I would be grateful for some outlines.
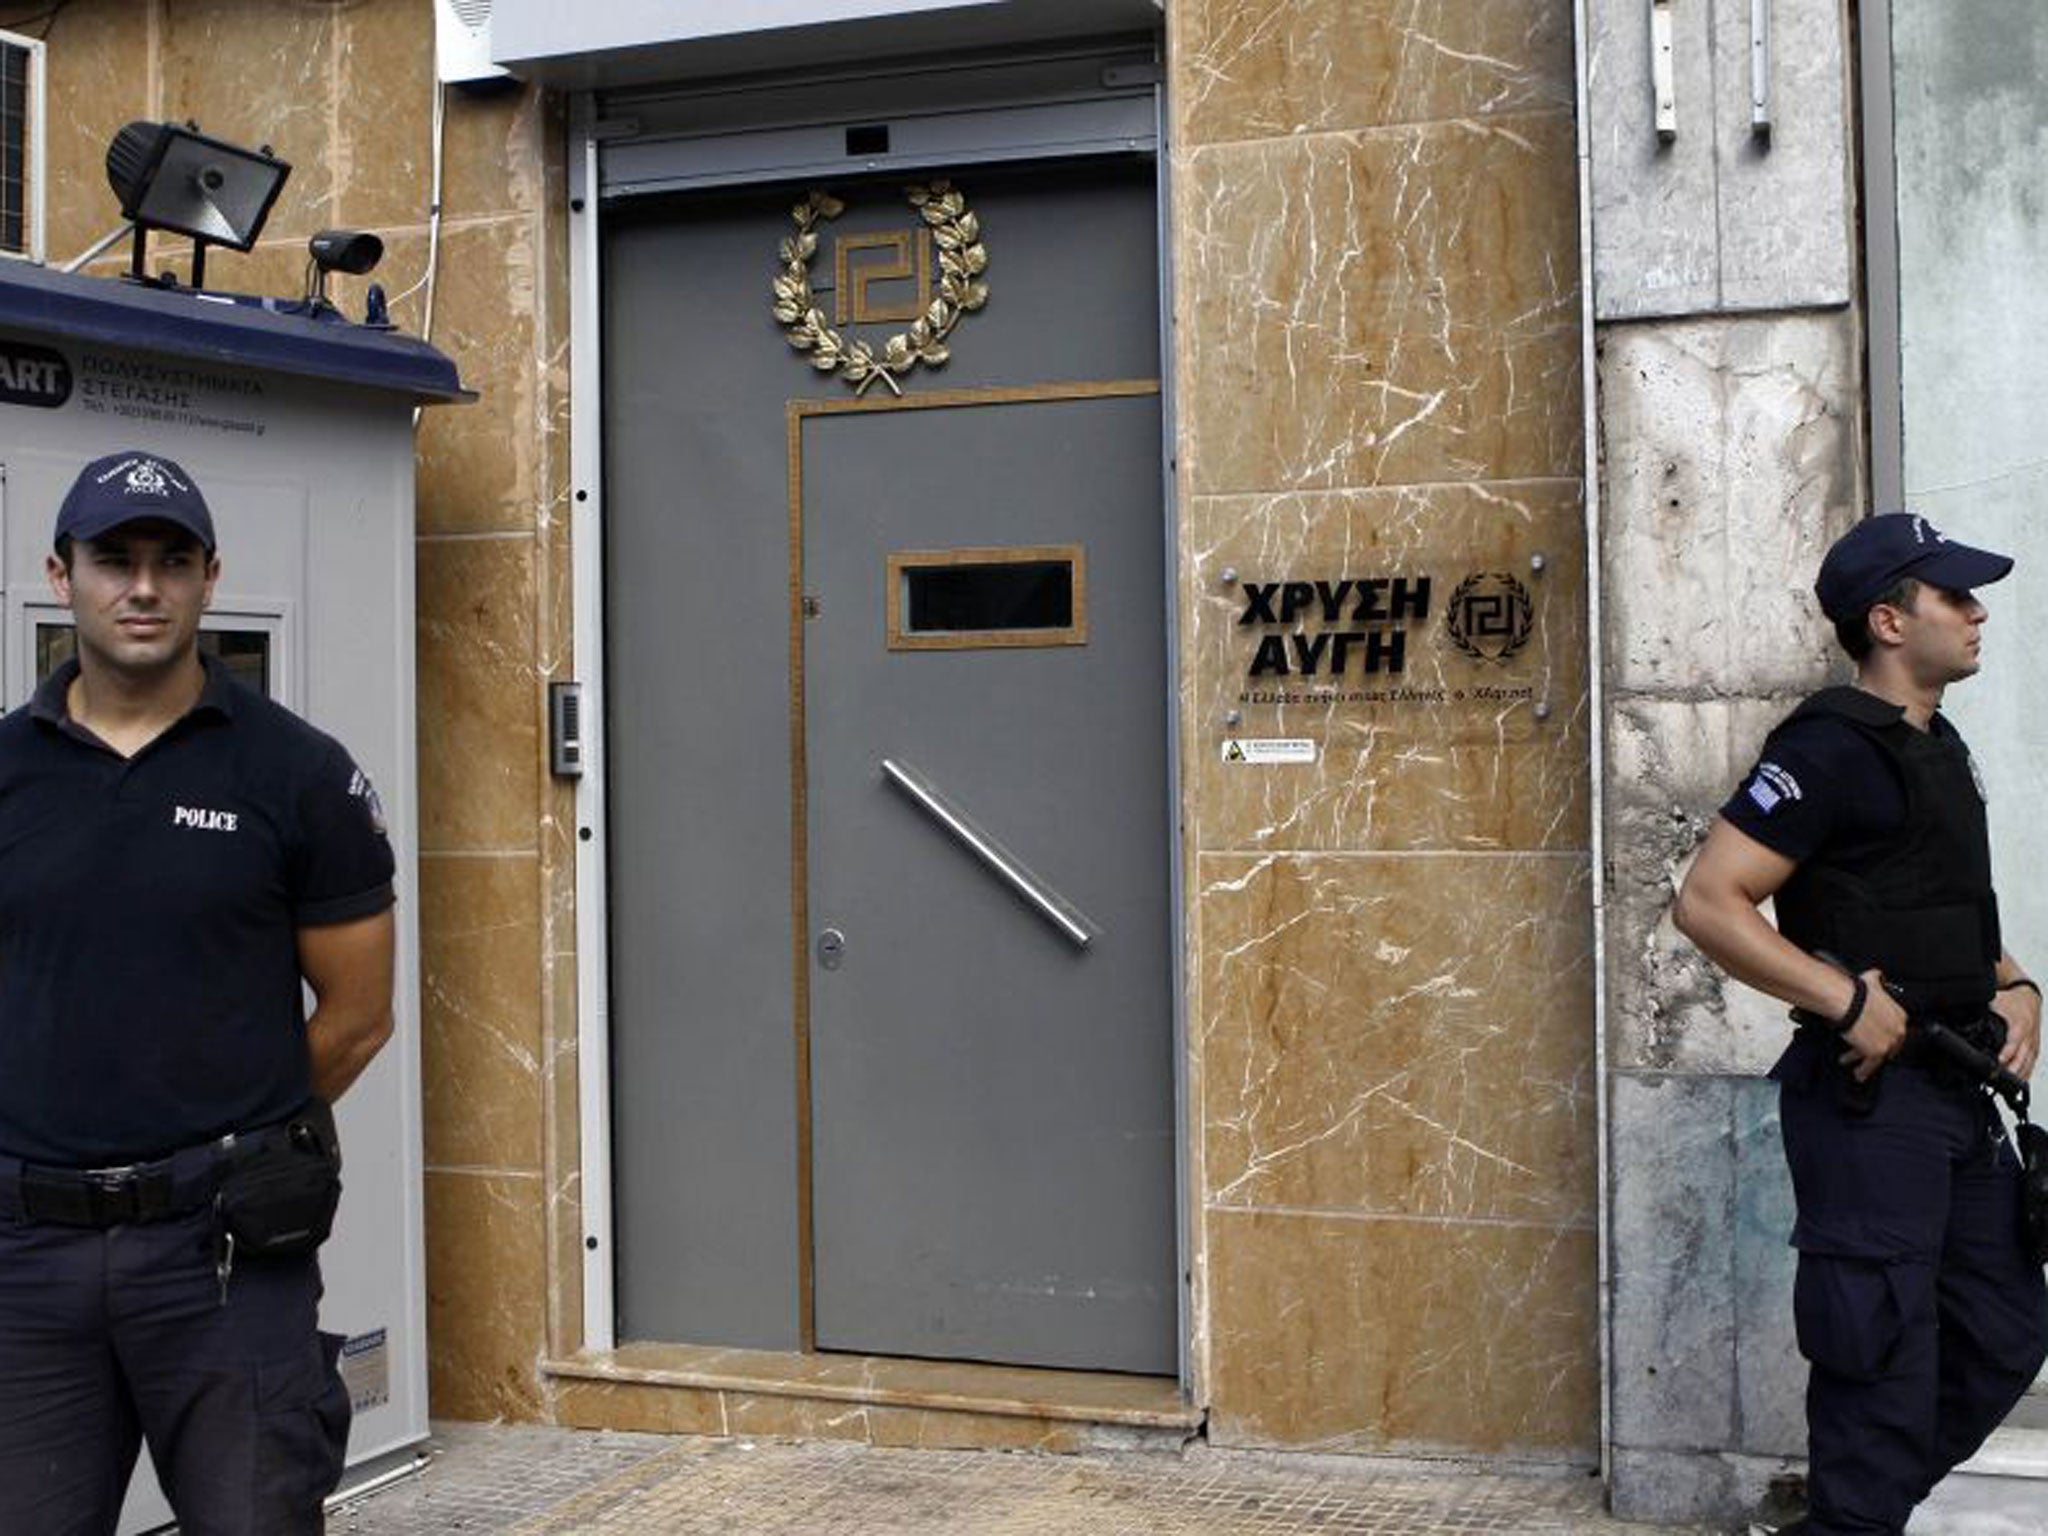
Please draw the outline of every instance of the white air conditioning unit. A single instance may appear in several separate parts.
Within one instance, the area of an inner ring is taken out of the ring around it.
[[[491,62],[491,24],[492,0],[436,0],[436,78],[443,84],[457,84],[504,78],[508,72]]]

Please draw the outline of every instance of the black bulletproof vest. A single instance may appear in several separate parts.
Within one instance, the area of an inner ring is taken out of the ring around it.
[[[1804,950],[1830,952],[1858,972],[1874,967],[1905,989],[1907,1010],[1916,1017],[1962,1021],[1978,1019],[1995,993],[1995,966],[2002,951],[1996,899],[1992,887],[1985,804],[1966,746],[1944,721],[1926,733],[1909,726],[1895,708],[1852,687],[1827,688],[1806,701],[1777,728],[1814,716],[1832,717],[1878,746],[1899,775],[1907,803],[1906,821],[1895,836],[1881,841],[1825,846],[1802,864],[1775,897],[1780,931]]]

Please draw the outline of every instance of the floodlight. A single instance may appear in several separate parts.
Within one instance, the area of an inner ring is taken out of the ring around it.
[[[192,285],[203,286],[205,247],[211,243],[246,252],[254,245],[291,168],[265,146],[254,152],[198,132],[196,124],[180,125],[137,121],[123,127],[108,147],[106,173],[124,214],[136,227],[132,274],[142,278],[147,231],[160,229],[187,235],[194,241]]]

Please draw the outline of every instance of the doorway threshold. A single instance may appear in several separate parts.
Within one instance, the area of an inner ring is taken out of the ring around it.
[[[576,1427],[776,1438],[858,1439],[877,1445],[1069,1450],[1179,1446],[1198,1429],[1204,1417],[1171,1378],[848,1354],[762,1351],[706,1346],[636,1343],[546,1362],[556,1422]]]

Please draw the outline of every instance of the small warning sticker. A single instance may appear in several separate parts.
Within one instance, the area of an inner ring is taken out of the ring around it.
[[[1228,738],[1223,743],[1221,756],[1224,762],[1247,764],[1315,763],[1317,755],[1315,741],[1303,738]]]
[[[340,1374],[349,1393],[352,1410],[359,1412],[389,1403],[389,1355],[386,1329],[380,1329],[350,1337],[343,1343],[339,1364]]]

